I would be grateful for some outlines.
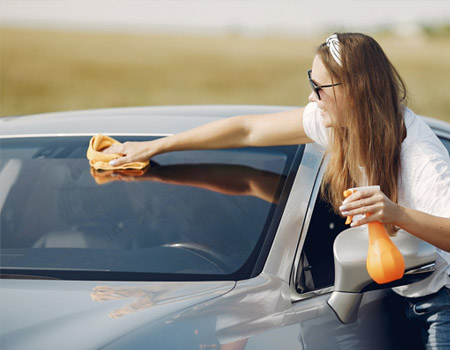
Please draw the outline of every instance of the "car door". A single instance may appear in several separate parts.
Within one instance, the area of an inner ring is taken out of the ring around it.
[[[311,205],[312,209],[306,234],[302,232],[302,239],[300,243],[302,247],[301,253],[296,262],[296,266],[291,285],[291,291],[294,300],[293,307],[299,319],[302,340],[306,348],[311,349],[383,349],[396,349],[408,328],[404,328],[406,321],[403,316],[401,298],[390,291],[384,290],[378,290],[365,293],[358,315],[358,321],[352,324],[342,324],[327,303],[333,289],[334,275],[333,243],[336,236],[346,228],[343,219],[332,212],[328,204],[321,200],[316,188],[316,201]],[[415,340],[411,340],[410,349],[414,349]]]
[[[302,233],[291,282],[291,292],[293,296],[293,306],[300,323],[300,336],[305,347],[309,349],[394,349],[398,348],[421,349],[418,329],[404,317],[404,302],[402,298],[394,293],[389,289],[383,289],[365,292],[356,323],[350,324],[341,323],[327,303],[330,293],[333,289],[334,273],[333,242],[337,235],[346,228],[341,217],[333,213],[328,204],[321,200],[317,183],[313,195],[314,201],[310,204],[305,227]],[[450,153],[450,135],[442,130],[436,133]]]

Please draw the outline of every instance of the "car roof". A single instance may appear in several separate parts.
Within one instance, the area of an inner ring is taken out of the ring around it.
[[[421,116],[426,122],[435,132],[439,134],[444,133],[448,135],[446,136],[450,136],[450,123],[440,120],[424,116]]]
[[[271,113],[298,108],[291,106],[247,105],[180,105],[174,106],[128,107],[71,111],[4,117],[0,118],[0,137],[48,135],[83,134],[93,135],[99,133],[114,135],[126,134],[153,135],[165,135],[179,132],[215,120],[236,115],[245,114]],[[450,134],[450,123],[428,117],[422,116],[427,123],[438,133]]]
[[[0,118],[0,124],[1,136],[8,137],[28,135],[44,135],[55,134],[59,135],[70,134],[93,134],[102,133],[110,135],[131,134],[140,134],[163,135],[175,133],[215,120],[239,114],[252,114],[277,112],[299,107],[274,106],[224,105],[208,105],[198,106],[191,105],[185,106],[137,107],[101,109],[61,112]]]

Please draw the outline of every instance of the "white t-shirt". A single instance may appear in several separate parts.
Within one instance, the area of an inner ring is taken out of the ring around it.
[[[418,116],[409,109],[405,108],[404,118],[407,130],[407,138],[402,142],[401,159],[401,171],[400,175],[398,203],[403,206],[418,210],[434,215],[444,217],[450,217],[450,162],[449,153],[428,125]],[[424,280],[410,285],[394,288],[398,294],[409,297],[415,297],[424,296],[436,292],[444,286],[450,288],[450,253],[437,249],[436,271]],[[306,135],[319,145],[326,147],[329,141],[331,129],[325,128],[316,102],[311,102],[306,106],[303,116],[303,124]]]

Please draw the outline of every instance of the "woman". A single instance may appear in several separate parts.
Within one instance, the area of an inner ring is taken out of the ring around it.
[[[147,160],[157,154],[165,152],[192,149],[211,149],[236,147],[296,144],[315,142],[323,146],[329,157],[323,183],[323,192],[335,209],[345,215],[372,214],[351,224],[357,227],[371,221],[381,221],[390,233],[402,229],[436,246],[438,251],[437,271],[424,281],[394,290],[409,300],[411,317],[422,324],[426,344],[433,348],[450,344],[450,162],[448,153],[428,126],[410,110],[406,106],[406,93],[404,84],[377,42],[369,36],[355,33],[333,34],[318,48],[308,75],[312,89],[308,105],[304,108],[273,114],[238,116],[215,122],[178,134],[154,141],[137,143],[127,143],[113,147],[105,152],[124,154],[122,158],[112,161],[112,165],[119,165],[127,162]],[[356,192],[342,202],[342,192],[349,188],[367,185],[380,185],[381,190],[369,189]]]

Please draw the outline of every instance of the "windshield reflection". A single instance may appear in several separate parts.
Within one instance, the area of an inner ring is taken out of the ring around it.
[[[279,174],[250,167],[241,165],[219,164],[179,164],[175,165],[160,166],[158,165],[139,170],[115,170],[99,171],[91,168],[91,174],[94,178],[97,184],[105,184],[114,181],[136,182],[141,181],[151,181],[168,184],[188,186],[200,188],[228,195],[253,196],[270,203],[278,203],[277,190],[282,176]]]
[[[141,287],[143,288],[133,287],[120,287],[98,286],[94,288],[91,294],[92,299],[97,302],[102,302],[115,300],[134,299],[131,303],[122,308],[113,311],[109,313],[109,318],[116,319],[151,307],[159,302],[159,300],[166,296],[167,291],[167,287],[162,284],[149,288]]]

